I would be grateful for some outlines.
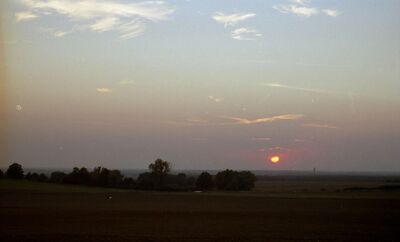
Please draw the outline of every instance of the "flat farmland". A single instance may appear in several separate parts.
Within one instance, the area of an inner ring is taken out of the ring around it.
[[[308,192],[302,188],[298,191],[285,190],[280,193],[276,190],[269,192],[264,183],[258,184],[254,192],[233,192],[179,193],[129,191],[110,189],[88,188],[24,182],[18,182],[3,180],[0,184],[0,241],[7,241],[399,241],[400,215],[400,192],[375,190],[342,192],[317,189]]]

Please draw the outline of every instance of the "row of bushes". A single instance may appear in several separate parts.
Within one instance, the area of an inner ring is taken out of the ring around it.
[[[248,171],[240,171],[227,170],[219,172],[214,176],[206,172],[201,173],[198,177],[188,176],[182,172],[176,175],[170,174],[170,163],[157,158],[155,162],[149,165],[150,172],[141,173],[136,180],[129,177],[124,177],[119,170],[111,170],[101,167],[97,167],[90,171],[84,167],[80,168],[75,167],[70,173],[58,171],[52,172],[49,177],[45,174],[31,173],[24,174],[22,166],[16,163],[10,165],[5,175],[0,169],[0,178],[5,177],[13,179],[25,179],[33,181],[66,184],[82,185],[102,187],[108,187],[129,189],[150,190],[173,191],[214,190],[212,189],[237,191],[240,190],[251,190],[254,186],[256,178],[254,174]]]

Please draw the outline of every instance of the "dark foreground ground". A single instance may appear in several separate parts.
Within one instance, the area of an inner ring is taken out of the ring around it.
[[[290,181],[278,183],[282,186],[286,184],[286,191],[279,194],[279,189],[270,192],[266,190],[241,193],[165,193],[109,190],[105,189],[79,188],[47,184],[17,183],[4,180],[0,182],[0,241],[400,241],[400,191],[389,191],[370,190],[362,191],[329,191],[311,192],[302,187],[302,192],[293,192],[287,191]],[[313,188],[320,183],[312,183]]]

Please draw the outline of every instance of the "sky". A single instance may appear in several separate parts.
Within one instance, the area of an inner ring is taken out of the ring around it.
[[[400,171],[400,1],[354,0],[251,0],[222,1],[208,0],[143,1],[111,0],[52,0],[1,0],[0,56],[1,64],[0,108],[2,156],[0,166],[5,167],[14,161],[31,168],[62,168],[102,166],[121,169],[143,169],[158,157],[172,162],[174,169],[309,170],[314,169],[330,171]],[[276,163],[269,161],[272,156],[280,156],[280,161]]]

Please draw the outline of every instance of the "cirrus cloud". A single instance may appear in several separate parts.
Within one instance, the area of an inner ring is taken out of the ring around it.
[[[320,9],[316,7],[310,6],[311,0],[290,0],[291,4],[283,4],[273,5],[272,8],[282,13],[289,14],[293,14],[299,16],[306,17],[310,17],[316,15],[317,15],[321,12],[326,15],[332,17],[336,17],[341,14],[340,13],[340,12],[334,9]]]
[[[301,125],[304,127],[315,128],[331,129],[339,129],[339,127],[332,125],[327,124],[311,123],[306,123]]]
[[[95,90],[99,93],[111,93],[112,91],[112,89],[104,87],[100,88],[98,88]]]
[[[42,0],[21,0],[21,3],[30,11],[16,13],[16,17],[17,21],[30,20],[37,17],[43,17],[49,15],[61,17],[78,24],[74,28],[82,31],[89,30],[96,32],[116,31],[122,39],[128,39],[133,38],[143,33],[147,22],[157,22],[167,20],[170,15],[174,13],[174,8],[166,4],[162,1],[149,1],[129,3],[120,2],[109,0],[83,0],[79,1],[61,0],[46,1]]]
[[[248,28],[242,27],[244,28],[239,28],[232,31],[231,34],[232,38],[238,40],[254,40],[259,37],[263,35],[256,30],[257,29],[252,28]]]
[[[289,13],[294,14],[300,16],[309,17],[318,14],[319,12],[317,8],[303,6],[289,5],[274,5],[273,8],[278,11],[282,13]]]
[[[224,24],[225,27],[229,26],[233,26],[240,22],[245,20],[249,18],[255,17],[256,15],[255,13],[247,12],[231,14],[227,14],[220,12],[216,12],[212,17],[214,20],[220,23]]]
[[[230,119],[236,121],[236,124],[241,124],[248,125],[252,124],[267,123],[282,120],[296,120],[301,119],[305,116],[302,114],[282,114],[284,115],[280,115],[269,117],[264,117],[251,120],[251,119],[235,117],[222,117],[225,118]]]
[[[336,17],[341,14],[340,13],[340,12],[336,10],[332,9],[323,9],[322,12],[327,15],[331,17]]]
[[[29,11],[25,11],[23,12],[19,12],[15,13],[15,17],[17,22],[28,21],[32,20],[38,17],[37,15]]]

